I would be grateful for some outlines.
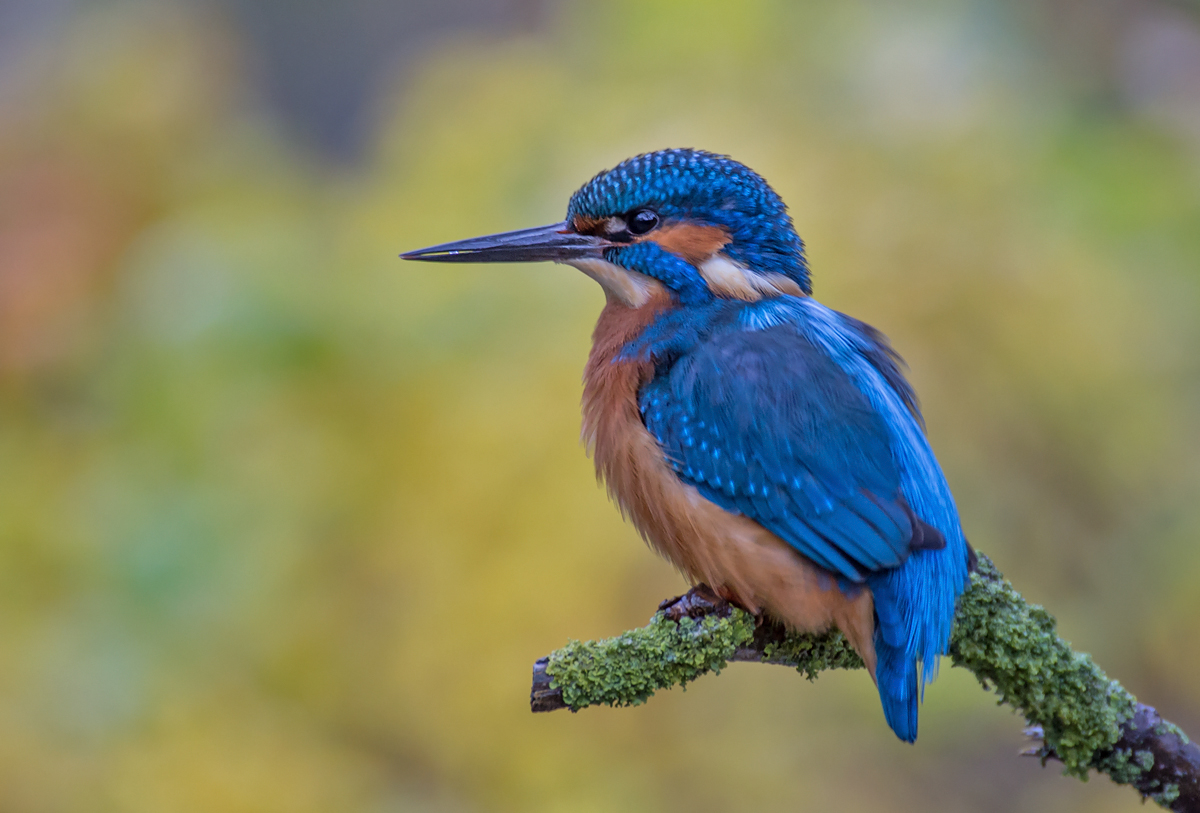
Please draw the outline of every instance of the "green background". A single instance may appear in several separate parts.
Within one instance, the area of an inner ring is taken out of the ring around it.
[[[579,379],[602,292],[569,267],[405,265],[395,255],[430,243],[560,220],[569,194],[595,172],[639,151],[687,145],[730,154],[761,172],[785,198],[808,245],[818,299],[881,328],[906,358],[968,535],[1026,595],[1059,617],[1062,634],[1164,715],[1200,735],[1200,14],[1192,3],[952,2],[458,2],[445,20],[431,3],[383,4],[55,2],[53,15],[18,26],[20,3],[0,23],[0,213],[0,811],[444,811],[1141,810],[1135,793],[1098,779],[1084,785],[1018,755],[1023,721],[948,665],[928,692],[915,748],[892,737],[864,673],[831,673],[811,685],[787,670],[742,664],[635,709],[529,714],[530,664],[569,639],[603,637],[645,622],[659,601],[686,583],[642,544],[598,486],[578,438]],[[339,65],[362,97],[330,80]]]

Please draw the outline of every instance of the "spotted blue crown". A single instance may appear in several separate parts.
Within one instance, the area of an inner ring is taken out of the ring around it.
[[[759,272],[782,273],[796,282],[807,294],[812,291],[803,242],[797,234],[785,203],[760,175],[729,157],[692,149],[672,149],[638,155],[596,175],[573,195],[568,206],[568,220],[578,215],[595,218],[624,214],[643,207],[653,208],[665,221],[686,221],[721,227],[730,233],[731,240],[723,252],[733,260]]]

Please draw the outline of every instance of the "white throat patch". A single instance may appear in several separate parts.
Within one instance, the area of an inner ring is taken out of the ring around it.
[[[794,280],[779,273],[760,273],[732,260],[721,253],[716,253],[697,268],[714,294],[719,296],[757,302],[766,296],[790,295],[804,297],[804,293]],[[610,298],[636,309],[647,303],[653,296],[665,294],[665,286],[657,280],[639,272],[629,270],[602,259],[579,259],[569,263],[600,284]]]
[[[665,291],[664,286],[658,281],[648,276],[635,271],[631,271],[602,259],[580,259],[571,261],[569,264],[581,271],[601,285],[610,299],[615,299],[632,308],[638,308],[645,304],[655,295]]]

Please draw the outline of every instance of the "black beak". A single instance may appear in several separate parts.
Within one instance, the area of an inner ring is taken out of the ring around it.
[[[615,244],[602,238],[575,233],[566,222],[552,225],[485,236],[442,244],[401,254],[402,259],[441,262],[529,262],[542,261],[565,262],[577,259],[602,259],[604,249]]]

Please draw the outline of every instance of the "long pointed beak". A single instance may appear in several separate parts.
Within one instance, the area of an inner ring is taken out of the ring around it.
[[[441,262],[526,262],[543,261],[566,262],[576,259],[602,258],[604,249],[615,244],[602,238],[578,234],[571,230],[567,222],[546,226],[502,233],[442,244],[401,254],[402,259]]]

